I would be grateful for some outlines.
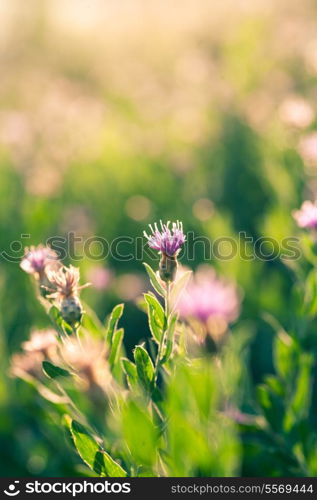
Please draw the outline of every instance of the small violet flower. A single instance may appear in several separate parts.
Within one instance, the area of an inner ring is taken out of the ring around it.
[[[296,221],[298,226],[302,228],[308,228],[310,229],[317,228],[317,202],[313,203],[310,201],[304,201],[300,209],[293,212],[293,216]]]
[[[159,277],[167,284],[175,280],[177,269],[177,256],[181,247],[185,243],[186,237],[183,232],[183,228],[182,223],[178,221],[172,223],[172,227],[170,229],[170,220],[165,224],[160,221],[160,230],[155,222],[154,228],[149,224],[152,234],[148,235],[144,230],[144,236],[147,238],[149,246],[161,253],[161,258],[159,268]]]
[[[148,235],[144,230],[144,236],[147,238],[149,246],[155,250],[159,251],[163,254],[169,257],[175,257],[186,240],[186,237],[183,232],[183,228],[182,223],[178,221],[172,223],[172,227],[170,229],[170,220],[164,225],[161,220],[160,225],[160,230],[155,222],[154,228],[149,224],[152,234]]]

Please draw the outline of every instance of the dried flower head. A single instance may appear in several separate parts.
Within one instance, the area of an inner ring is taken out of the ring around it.
[[[81,303],[79,299],[79,293],[81,289],[86,288],[89,284],[79,286],[80,273],[78,268],[71,266],[68,268],[64,267],[59,269],[58,271],[48,271],[47,276],[51,286],[48,290],[52,293],[47,297],[57,300],[60,306],[60,311],[63,318],[67,323],[73,327],[77,327],[80,322],[82,317],[83,311]]]
[[[79,286],[80,274],[79,269],[72,266],[68,267],[70,268],[64,267],[61,268],[57,271],[48,271],[47,276],[50,282],[54,288],[50,291],[54,292],[49,296],[52,298],[56,298],[61,301],[66,298],[78,296],[81,289],[86,288],[89,284]]]
[[[160,230],[155,222],[154,226],[154,230],[151,224],[149,226],[151,230],[152,234],[148,235],[144,230],[144,235],[148,241],[148,245],[155,250],[160,251],[161,253],[170,257],[174,257],[179,251],[182,246],[186,241],[186,237],[183,232],[183,227],[180,221],[173,222],[171,228],[169,227],[171,223],[169,220],[165,225],[160,220]]]
[[[37,278],[42,276],[48,267],[54,267],[58,261],[58,257],[55,251],[49,247],[41,245],[36,246],[38,247],[32,246],[30,248],[26,247],[24,256],[20,264],[20,266],[23,270],[29,274],[33,274]]]
[[[293,216],[296,221],[298,226],[302,228],[308,228],[310,229],[317,228],[317,202],[313,203],[310,201],[304,201],[300,209],[293,212]]]
[[[56,332],[52,329],[48,329],[46,330],[33,330],[31,333],[30,339],[26,341],[22,344],[24,351],[31,353],[42,353],[45,357],[49,357],[56,349],[57,345]]]

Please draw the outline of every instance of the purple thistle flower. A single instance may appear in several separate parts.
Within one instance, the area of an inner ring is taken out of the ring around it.
[[[300,209],[293,212],[293,216],[296,221],[298,226],[302,228],[308,228],[310,229],[317,228],[317,202],[313,203],[310,201],[304,201]]]
[[[36,247],[32,246],[25,249],[25,254],[20,264],[20,266],[23,270],[29,274],[33,274],[42,275],[44,272],[47,266],[57,262],[58,258],[56,252],[49,247],[44,247],[43,245],[39,245]]]
[[[154,230],[151,224],[149,226],[151,230],[152,234],[148,235],[144,230],[144,236],[147,238],[149,246],[155,250],[160,251],[161,253],[170,257],[174,257],[179,251],[182,246],[186,241],[186,237],[183,232],[183,227],[182,223],[178,221],[172,223],[172,228],[169,227],[171,223],[169,220],[165,225],[160,220],[160,230],[155,222],[154,226]]]

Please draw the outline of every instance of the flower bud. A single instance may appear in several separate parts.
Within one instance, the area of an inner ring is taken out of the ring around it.
[[[177,269],[178,264],[176,255],[172,256],[169,256],[163,253],[162,254],[162,255],[159,266],[159,274],[161,279],[165,282],[170,282],[175,280]]]
[[[61,308],[60,310],[62,318],[70,325],[73,327],[80,323],[83,313],[82,306],[78,297],[74,296],[70,296],[65,298],[64,298],[61,304]]]

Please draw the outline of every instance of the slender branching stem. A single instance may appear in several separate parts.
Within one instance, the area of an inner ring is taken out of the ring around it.
[[[170,311],[170,283],[168,280],[166,283],[165,304],[165,323],[163,332],[160,341],[158,349],[158,351],[155,364],[155,374],[154,381],[156,382],[161,360],[162,355],[162,351],[164,347],[167,329],[168,329],[168,322]]]

